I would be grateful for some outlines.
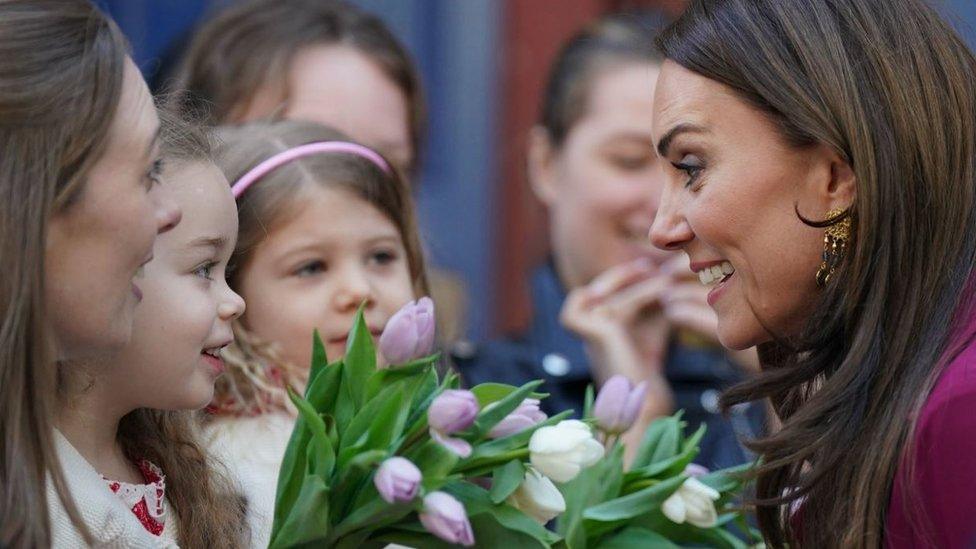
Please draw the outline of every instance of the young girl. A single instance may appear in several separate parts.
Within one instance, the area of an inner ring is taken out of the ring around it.
[[[172,122],[163,122],[163,154],[172,165],[164,174],[171,194],[185,212],[181,224],[158,240],[140,283],[143,299],[136,313],[131,341],[111,357],[61,366],[55,441],[69,491],[96,545],[155,547],[237,547],[248,542],[242,502],[199,443],[193,411],[204,407],[212,399],[215,380],[225,369],[218,352],[233,340],[231,324],[244,310],[243,300],[227,286],[224,275],[237,235],[237,211],[223,175],[209,158],[206,135]],[[80,547],[84,541],[61,507],[52,505],[53,544],[58,547]]]
[[[310,359],[313,328],[319,331],[331,360],[344,355],[347,334],[359,306],[365,302],[365,320],[376,338],[390,317],[407,302],[427,294],[426,278],[409,192],[382,156],[321,125],[305,122],[281,122],[272,124],[254,124],[223,131],[224,148],[218,159],[237,195],[241,226],[232,266],[231,286],[249,302],[249,310],[236,325],[236,342],[226,353],[230,374],[219,382],[210,424],[211,444],[239,474],[247,494],[255,546],[265,546],[269,540],[278,471],[295,417],[286,404],[285,387],[290,384],[301,390]]]

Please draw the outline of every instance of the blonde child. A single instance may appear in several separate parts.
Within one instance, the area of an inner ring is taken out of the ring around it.
[[[226,353],[230,374],[219,382],[209,427],[212,446],[239,475],[247,496],[255,546],[267,544],[270,533],[278,470],[295,418],[286,404],[285,386],[303,387],[311,353],[312,331],[318,329],[331,360],[343,356],[347,335],[358,307],[365,302],[365,320],[374,336],[378,336],[391,316],[406,303],[428,293],[424,268],[409,190],[383,157],[328,128],[309,122],[288,121],[269,124],[258,123],[222,131],[224,146],[218,160],[237,194],[241,229],[231,264],[234,269],[229,283],[249,302],[247,313],[235,324],[236,342]]]
[[[169,193],[183,209],[182,223],[157,239],[153,258],[138,281],[143,299],[136,311],[131,341],[111,357],[61,365],[55,442],[72,498],[97,546],[152,547],[238,547],[248,542],[243,503],[226,475],[218,471],[199,440],[195,411],[206,406],[213,396],[214,381],[225,369],[218,352],[234,339],[231,324],[244,310],[243,300],[227,286],[224,276],[237,236],[237,213],[224,176],[210,159],[206,135],[164,117],[162,136],[163,156],[169,164],[163,173]],[[54,547],[83,546],[84,540],[57,504],[51,508]]]

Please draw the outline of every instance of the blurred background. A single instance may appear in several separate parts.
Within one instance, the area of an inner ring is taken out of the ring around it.
[[[466,335],[476,341],[524,326],[528,317],[527,274],[546,254],[545,215],[525,183],[524,154],[528,130],[537,120],[541,95],[550,63],[562,43],[587,22],[608,12],[636,8],[658,8],[672,17],[682,12],[683,0],[350,0],[355,4],[380,16],[407,46],[420,68],[430,116],[429,132],[416,196],[423,235],[432,264],[459,275],[468,288]],[[99,4],[115,18],[132,43],[134,56],[151,85],[157,90],[197,24],[208,14],[234,0],[98,0]],[[976,0],[941,0],[940,6],[971,46],[976,49]]]

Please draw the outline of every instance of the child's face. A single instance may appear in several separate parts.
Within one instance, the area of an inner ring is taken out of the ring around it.
[[[344,190],[317,187],[308,191],[301,201],[303,205],[285,222],[274,228],[256,248],[240,276],[240,290],[248,304],[248,311],[243,320],[246,326],[262,339],[278,343],[285,359],[298,366],[307,366],[310,360],[312,330],[318,328],[330,360],[343,357],[349,330],[360,303],[366,302],[365,319],[375,338],[379,335],[389,319],[401,306],[415,298],[403,242],[395,225],[374,206]]]
[[[127,376],[127,389],[138,406],[172,410],[202,408],[212,400],[215,379],[225,370],[218,351],[233,341],[231,322],[244,312],[244,301],[225,284],[225,269],[236,242],[238,224],[236,206],[226,179],[215,165],[201,160],[178,164],[164,174],[165,185],[183,209],[183,220],[177,228],[159,237],[154,248],[154,258],[147,266],[142,283],[144,298],[136,313],[133,337],[122,353],[113,360],[113,375]]]

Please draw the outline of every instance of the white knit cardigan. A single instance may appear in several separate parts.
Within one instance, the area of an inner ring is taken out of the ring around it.
[[[55,431],[55,446],[69,492],[84,522],[95,541],[93,548],[126,548],[149,549],[176,548],[177,527],[175,514],[169,512],[169,504],[165,503],[167,510],[164,530],[161,536],[156,536],[147,531],[134,514],[116,494],[111,491],[104,479],[77,451],[60,432]],[[47,498],[49,515],[51,523],[52,546],[56,549],[86,547],[84,539],[71,520],[59,497],[49,476],[47,484]]]

